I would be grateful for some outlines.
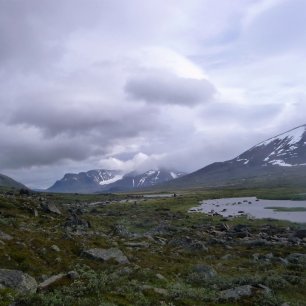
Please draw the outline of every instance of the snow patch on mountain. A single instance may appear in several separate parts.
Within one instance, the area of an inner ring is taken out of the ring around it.
[[[105,185],[113,183],[121,179],[122,179],[123,175],[117,175],[113,176],[113,177],[106,180],[101,180],[99,183],[99,185]]]
[[[291,130],[276,136],[268,139],[256,145],[250,149],[240,155],[233,160],[233,162],[237,162],[241,165],[254,166],[266,166],[273,165],[271,166],[290,167],[297,166],[305,164],[306,156],[306,125],[303,125]]]
[[[278,141],[284,143],[288,145],[293,145],[301,141],[306,130],[306,126],[301,126],[299,127],[294,129],[274,137],[262,142],[255,146],[256,147],[260,146],[265,145],[265,146],[277,140]]]
[[[170,174],[174,180],[175,179],[178,177],[178,176],[179,175],[171,171]]]

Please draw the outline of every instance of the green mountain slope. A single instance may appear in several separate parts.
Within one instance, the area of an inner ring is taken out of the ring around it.
[[[0,175],[0,185],[1,187],[18,188],[27,188],[26,186],[5,175],[1,174]]]

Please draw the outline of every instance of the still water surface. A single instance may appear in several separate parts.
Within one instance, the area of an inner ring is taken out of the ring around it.
[[[255,197],[244,197],[242,198],[226,198],[207,200],[200,202],[200,206],[190,209],[189,212],[201,212],[210,214],[217,213],[226,217],[233,216],[246,215],[253,218],[269,218],[281,220],[286,220],[294,222],[302,223],[306,223],[306,201],[277,200],[266,200],[258,199]],[[277,207],[288,208],[297,208],[301,211],[277,211],[276,209]],[[270,209],[266,208],[269,207]]]

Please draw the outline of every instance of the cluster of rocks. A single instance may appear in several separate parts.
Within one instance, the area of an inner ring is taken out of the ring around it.
[[[65,278],[75,279],[79,278],[79,274],[75,271],[70,271],[67,273],[62,273],[48,277],[44,277],[44,280],[40,283],[37,282],[36,279],[31,276],[30,275],[19,270],[0,269],[0,289],[8,288],[13,289],[21,293],[34,293],[39,290],[44,290],[56,282]]]

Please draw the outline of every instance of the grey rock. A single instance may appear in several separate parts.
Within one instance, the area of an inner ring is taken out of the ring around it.
[[[251,247],[260,246],[267,246],[271,245],[271,242],[268,241],[264,239],[258,239],[256,240],[246,240],[240,242],[243,244]]]
[[[24,293],[28,292],[32,293],[36,292],[37,288],[37,283],[35,279],[29,275],[18,270],[0,269],[0,287],[5,288],[10,288],[22,293]]]
[[[85,220],[83,220],[80,216],[79,218],[79,213],[72,211],[70,215],[66,220],[64,227],[76,229],[80,228],[84,229],[86,228],[90,228],[91,226],[89,222]]]
[[[259,260],[260,254],[258,253],[254,253],[252,256],[253,260],[255,261]]]
[[[286,258],[290,263],[296,263],[294,264],[301,263],[306,263],[306,254],[300,253],[293,253],[289,254]]]
[[[5,240],[8,241],[13,239],[13,237],[12,236],[1,231],[0,232],[0,238],[1,240]]]
[[[39,215],[37,209],[34,209],[33,211],[34,217],[38,217]]]
[[[80,278],[80,276],[78,272],[74,271],[69,271],[67,274],[67,276],[71,279],[76,279]]]
[[[178,247],[180,247],[188,251],[194,252],[197,251],[203,251],[207,252],[208,250],[208,249],[203,242],[193,239],[189,237],[181,237],[177,238],[174,238],[168,242],[169,246]]]
[[[125,243],[126,246],[136,248],[148,248],[149,246],[150,245],[146,242],[129,242]]]
[[[54,213],[60,215],[61,215],[61,211],[58,208],[54,203],[41,203],[41,207],[43,210],[44,211],[50,213]]]
[[[124,238],[129,238],[133,237],[133,234],[129,232],[129,231],[124,225],[118,224],[113,227],[113,234]]]
[[[208,265],[201,264],[197,264],[192,268],[192,272],[200,276],[202,278],[200,279],[205,279],[205,280],[213,278],[218,275],[214,268]]]
[[[297,230],[294,234],[294,236],[301,239],[306,238],[306,229],[300,229],[302,230]]]
[[[272,290],[268,287],[262,284],[258,284],[257,287],[262,290],[262,293],[266,295],[271,294]]]
[[[243,285],[245,286],[241,286],[225,290],[221,291],[219,294],[220,299],[223,300],[228,300],[230,299],[237,300],[243,297],[248,297],[252,295],[254,287],[249,285]]]
[[[98,248],[94,248],[92,249],[91,249],[84,251],[84,254],[94,259],[105,261],[107,261],[111,259],[113,259],[117,262],[121,264],[128,264],[129,262],[128,258],[124,255],[120,249],[116,248],[104,249]]]
[[[266,260],[267,259],[272,259],[274,257],[273,253],[269,253],[264,256]]]
[[[229,260],[234,258],[236,257],[230,254],[227,254],[223,256],[222,255],[221,260]]]
[[[168,291],[166,290],[167,289],[154,287],[150,285],[142,285],[141,288],[143,290],[152,290],[156,293],[162,295],[166,295],[164,296],[168,295]]]
[[[58,281],[59,280],[63,279],[66,275],[63,273],[59,273],[61,274],[54,275],[48,278],[44,281],[38,285],[38,289],[42,290],[46,288],[52,284]]]
[[[166,280],[166,278],[161,274],[157,273],[156,276],[159,280]]]
[[[56,252],[60,252],[60,248],[56,245],[52,245],[51,248],[52,250]]]

